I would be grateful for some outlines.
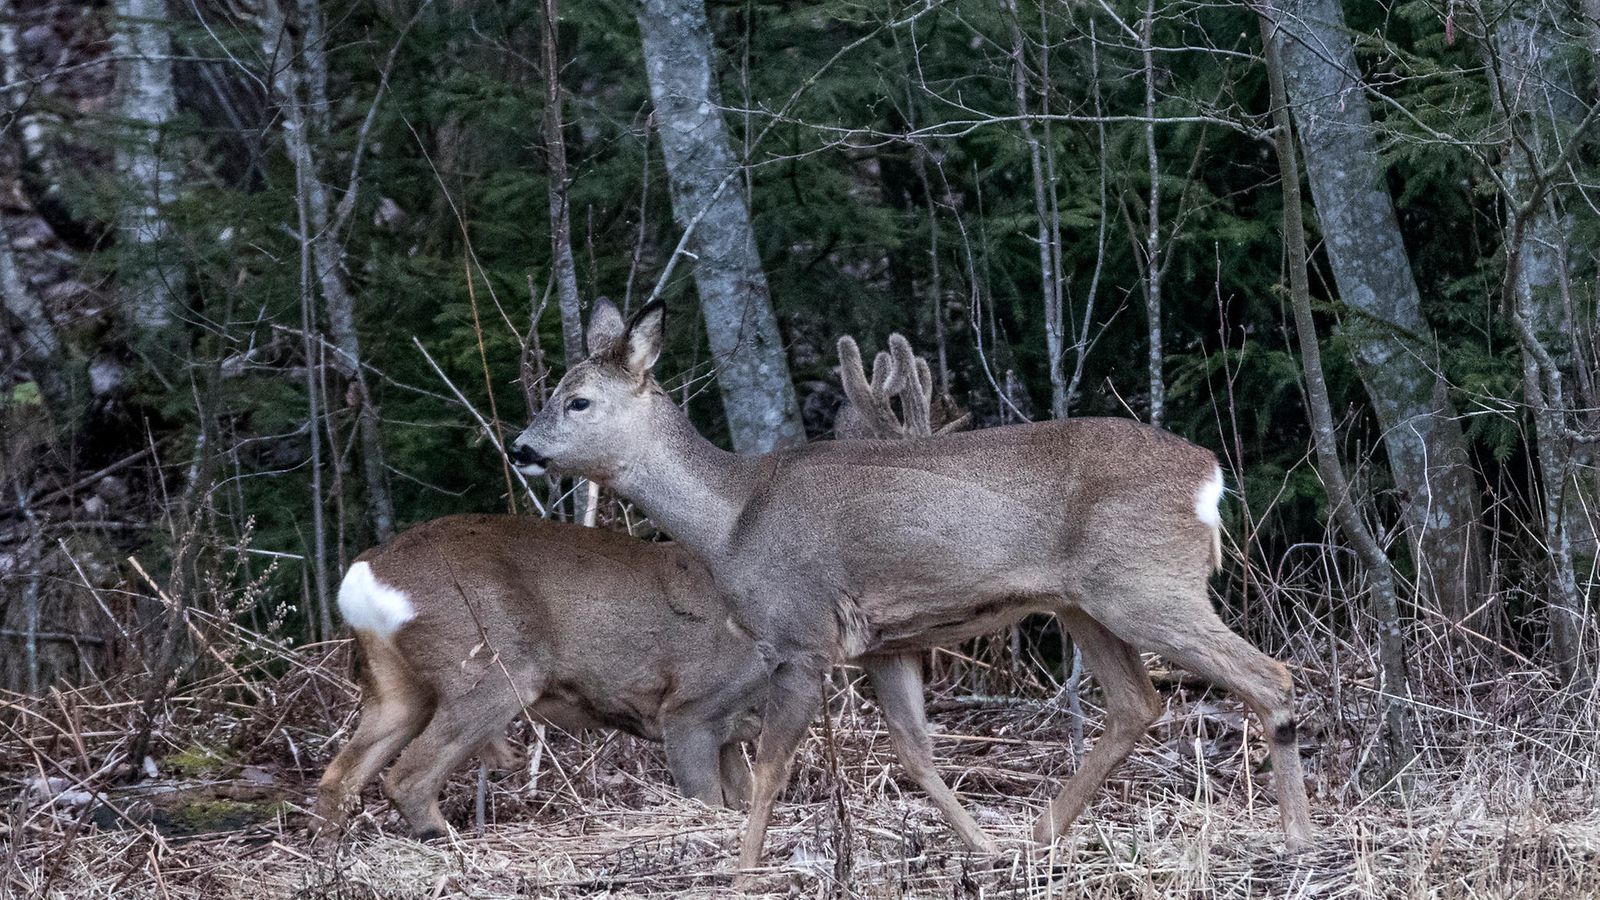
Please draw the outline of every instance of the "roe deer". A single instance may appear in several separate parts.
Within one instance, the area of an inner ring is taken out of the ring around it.
[[[864,371],[858,347],[850,336],[839,339],[841,379],[848,402],[841,408],[834,424],[835,436],[841,440],[928,437],[931,433],[932,377],[926,362],[914,354],[908,342],[898,334],[890,337],[891,352],[877,354],[870,381]],[[982,852],[993,851],[993,840],[980,829],[935,768],[927,723],[919,653],[871,653],[855,661],[869,675],[896,754],[908,774],[927,794],[968,848]],[[966,415],[941,427],[943,433],[965,426]],[[896,415],[891,401],[900,400],[901,414]]]
[[[836,441],[751,457],[724,452],[702,437],[651,375],[662,345],[664,309],[658,301],[638,310],[619,338],[567,372],[544,407],[516,442],[513,457],[525,473],[556,471],[598,479],[632,501],[708,566],[770,671],[755,760],[753,796],[738,863],[745,870],[757,865],[773,804],[787,778],[790,759],[821,703],[817,683],[829,666],[847,658],[924,649],[985,634],[1034,612],[1052,612],[1080,646],[1106,697],[1106,731],[1034,826],[1035,841],[1049,843],[1072,822],[1157,716],[1161,706],[1135,646],[1157,651],[1169,661],[1240,694],[1265,724],[1283,826],[1291,848],[1307,843],[1312,828],[1296,741],[1292,682],[1286,669],[1226,628],[1210,605],[1207,580],[1220,561],[1221,472],[1213,454],[1165,431],[1130,420],[1079,418],[896,441]]]
[[[319,784],[316,814],[331,827],[342,825],[347,800],[399,752],[400,758],[385,780],[385,790],[418,837],[438,836],[446,829],[437,800],[446,778],[475,752],[504,757],[504,728],[524,709],[536,719],[568,729],[606,727],[664,743],[672,776],[683,793],[710,805],[737,805],[746,798],[748,774],[739,743],[755,739],[767,675],[748,637],[728,627],[728,609],[704,568],[677,545],[647,542],[607,530],[508,515],[463,515],[430,520],[359,556],[339,587],[338,604],[365,661],[361,717],[356,732],[328,767]]]
[[[505,758],[504,727],[521,710],[564,728],[611,727],[665,742],[673,777],[684,793],[710,805],[742,803],[748,792],[748,771],[737,746],[756,737],[766,674],[747,635],[729,631],[727,605],[699,563],[675,545],[649,544],[614,533],[518,517],[481,515],[448,517],[425,523],[358,557],[341,586],[338,603],[366,664],[360,725],[321,779],[316,813],[330,826],[341,825],[348,797],[405,747],[385,787],[415,833],[424,837],[444,831],[436,800],[446,777],[477,749],[487,758]],[[897,755],[968,845],[981,850],[990,844],[933,768],[916,658],[861,660],[874,683]],[[890,433],[889,398],[901,389],[886,360],[874,369],[875,383],[851,394],[875,416],[860,434]],[[614,305],[602,300],[590,324],[588,344],[598,348],[620,335],[624,324]],[[913,371],[913,354],[902,338],[896,349],[905,371]],[[922,391],[921,420],[926,420],[928,391]],[[915,398],[904,397],[905,409],[917,410]]]

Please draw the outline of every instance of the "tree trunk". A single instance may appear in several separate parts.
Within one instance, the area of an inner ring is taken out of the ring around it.
[[[0,306],[17,329],[19,351],[39,389],[48,412],[65,420],[71,418],[73,405],[58,335],[37,295],[29,289],[17,265],[15,255],[8,235],[0,229]]]
[[[1051,407],[1053,419],[1067,418],[1067,396],[1063,360],[1062,308],[1061,285],[1055,274],[1060,270],[1058,244],[1052,239],[1059,231],[1058,218],[1052,214],[1055,188],[1054,180],[1047,178],[1042,147],[1030,121],[1031,110],[1027,81],[1026,46],[1015,0],[1002,0],[1002,7],[1007,15],[1011,42],[1013,92],[1022,135],[1029,153],[1038,244],[1048,367],[1051,386]],[[1041,67],[1049,57],[1047,46],[1041,53]]]
[[[112,40],[118,59],[117,82],[118,108],[125,130],[116,153],[117,171],[128,194],[119,218],[120,277],[137,340],[150,349],[173,350],[173,324],[184,304],[184,269],[173,254],[165,209],[177,196],[181,163],[165,132],[176,115],[177,105],[173,80],[172,47],[166,0],[116,0]]]
[[[721,110],[710,36],[703,0],[644,0],[638,11],[644,59],[669,178],[675,218],[684,229],[693,229],[694,273],[734,449],[742,453],[756,453],[802,445],[805,438],[783,343],[756,247],[749,210]]]
[[[354,311],[354,299],[345,277],[343,249],[332,226],[331,206],[311,141],[311,130],[327,131],[329,112],[327,71],[321,12],[316,0],[298,0],[304,37],[303,54],[293,54],[292,43],[280,11],[268,17],[269,38],[283,41],[275,58],[284,64],[271,78],[275,89],[286,109],[284,136],[290,159],[300,176],[310,231],[301,238],[309,241],[316,281],[323,298],[334,345],[334,366],[357,388],[357,424],[368,513],[377,539],[385,542],[394,534],[394,513],[382,447],[379,412],[366,383]]]
[[[18,179],[23,193],[39,215],[63,242],[77,250],[95,250],[105,238],[103,223],[81,220],[69,205],[64,186],[68,181],[64,170],[67,165],[54,139],[61,125],[59,115],[51,109],[51,104],[28,101],[36,98],[36,89],[21,62],[17,31],[18,13],[12,0],[0,0],[0,82],[11,87],[6,92],[4,110],[13,116],[0,133],[14,135],[19,164]]]
[[[1147,232],[1144,246],[1146,319],[1148,338],[1148,357],[1147,362],[1150,396],[1150,424],[1160,427],[1164,424],[1165,398],[1161,319],[1161,288],[1163,269],[1160,240],[1160,170],[1155,138],[1155,72],[1153,52],[1153,25],[1156,8],[1155,0],[1147,0],[1141,35],[1145,82],[1145,116],[1144,131],[1149,181]]]
[[[1320,355],[1320,344],[1311,309],[1299,161],[1295,149],[1284,77],[1286,67],[1272,37],[1276,25],[1267,13],[1260,22],[1266,56],[1282,186],[1284,238],[1293,311],[1313,433],[1316,468],[1328,492],[1333,517],[1363,562],[1372,583],[1371,611],[1378,630],[1386,762],[1378,781],[1386,783],[1403,771],[1414,751],[1411,723],[1402,704],[1411,692],[1399,615],[1397,591],[1390,562],[1360,514],[1337,451],[1337,438]]]
[[[1581,14],[1584,21],[1584,28],[1587,45],[1592,59],[1600,59],[1600,0],[1581,0]],[[1600,93],[1600,66],[1593,66],[1593,74],[1595,81],[1594,89]]]
[[[1342,326],[1381,427],[1422,588],[1451,620],[1464,621],[1477,606],[1482,576],[1478,488],[1466,442],[1438,368],[1438,351],[1420,308],[1420,299],[1378,156],[1368,104],[1338,0],[1281,0],[1263,6],[1275,23],[1270,36],[1280,57],[1322,234],[1341,299],[1351,312]]]
[[[542,53],[545,72],[545,102],[542,126],[548,174],[548,201],[553,271],[561,320],[566,364],[570,368],[585,358],[584,333],[570,232],[570,207],[568,197],[568,171],[562,127],[562,100],[559,82],[559,66],[557,54],[557,6],[555,0],[545,0],[543,7]]]
[[[1552,655],[1564,682],[1582,687],[1592,675],[1586,659],[1592,651],[1591,623],[1576,577],[1575,557],[1579,548],[1593,554],[1594,526],[1578,494],[1582,490],[1567,424],[1575,409],[1570,388],[1580,359],[1574,343],[1586,329],[1574,317],[1564,294],[1569,281],[1568,236],[1575,232],[1575,216],[1564,208],[1565,191],[1555,182],[1541,182],[1542,174],[1559,158],[1572,130],[1584,117],[1580,79],[1569,61],[1577,59],[1545,5],[1517,0],[1495,11],[1488,25],[1488,68],[1507,143],[1500,172],[1507,192],[1507,286],[1523,357],[1525,399],[1530,407],[1536,443],[1544,544],[1552,570],[1547,589]]]
[[[570,229],[569,177],[562,126],[562,107],[557,50],[557,0],[544,0],[541,40],[545,81],[545,100],[542,126],[547,166],[549,223],[551,240],[551,261],[562,328],[565,361],[569,369],[586,358],[584,330]],[[584,486],[579,483],[573,492],[574,519],[588,525],[594,525],[598,500],[595,484]]]

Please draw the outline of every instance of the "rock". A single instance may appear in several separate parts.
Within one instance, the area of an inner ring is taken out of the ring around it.
[[[38,24],[24,30],[18,37],[19,49],[25,52],[36,54],[53,62],[55,57],[60,53],[62,42],[51,26],[47,24]]]
[[[107,476],[99,481],[95,487],[96,494],[108,502],[118,502],[126,499],[131,492],[125,479],[117,476]]]
[[[101,355],[92,360],[88,368],[91,393],[98,398],[117,392],[125,378],[125,371],[120,362],[108,356]]]
[[[243,769],[240,776],[242,780],[259,785],[272,785],[275,781],[274,774],[261,767],[247,764]]]
[[[67,789],[72,784],[69,779],[58,777],[41,778],[37,776],[30,776],[24,780],[24,788],[29,798],[34,801],[40,801],[54,796]]]

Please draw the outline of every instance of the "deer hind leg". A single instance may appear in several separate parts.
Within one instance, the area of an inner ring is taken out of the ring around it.
[[[351,738],[330,763],[319,782],[314,815],[320,822],[312,827],[318,831],[336,831],[344,825],[349,798],[356,793],[425,728],[432,711],[430,698],[400,661],[392,656],[393,651],[373,644],[366,654],[367,675],[359,724]]]
[[[992,839],[982,831],[938,772],[934,764],[926,717],[919,654],[896,654],[871,657],[860,660],[871,680],[897,756],[909,776],[922,788],[969,849],[983,853],[993,853],[995,848]]]
[[[828,667],[825,661],[811,662],[792,658],[781,663],[769,676],[768,693],[754,759],[752,799],[746,828],[741,841],[739,868],[745,870],[753,869],[759,864],[766,831],[775,801],[787,783],[791,760],[821,705],[820,680]]]
[[[439,795],[449,775],[502,732],[520,709],[517,697],[506,687],[498,672],[483,676],[485,680],[464,693],[441,698],[427,727],[407,746],[385,779],[385,791],[410,826],[414,836],[423,840],[444,835],[447,827],[439,806]]]
[[[1263,723],[1276,783],[1282,823],[1290,850],[1306,847],[1311,836],[1310,814],[1297,742],[1293,684],[1287,669],[1227,628],[1214,612],[1207,597],[1202,592],[1191,599],[1163,596],[1137,606],[1124,606],[1107,609],[1101,619],[1114,633],[1160,654],[1169,661],[1241,696]]]
[[[1080,649],[1087,668],[1095,675],[1104,695],[1106,718],[1104,731],[1082,763],[1037,822],[1034,831],[1035,842],[1047,846],[1075,820],[1108,777],[1123,763],[1161,712],[1159,699],[1136,649],[1077,608],[1067,608],[1056,613],[1062,625]]]

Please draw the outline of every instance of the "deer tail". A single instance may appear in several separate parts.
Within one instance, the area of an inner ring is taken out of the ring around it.
[[[1197,518],[1209,528],[1211,541],[1211,562],[1213,571],[1221,568],[1222,560],[1220,502],[1223,491],[1223,480],[1220,466],[1214,466],[1212,477],[1201,485],[1196,495],[1195,504],[1195,513]]]

